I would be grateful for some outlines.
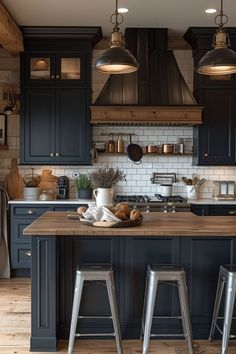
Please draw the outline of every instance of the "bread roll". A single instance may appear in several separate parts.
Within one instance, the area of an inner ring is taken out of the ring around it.
[[[130,210],[129,206],[125,203],[118,203],[115,207],[115,208],[117,211],[121,211],[125,213],[127,217],[128,216],[130,215]]]
[[[83,216],[83,215],[87,210],[87,208],[83,206],[82,206],[77,209],[77,213],[81,216]]]
[[[130,216],[130,220],[133,221],[139,219],[142,215],[140,211],[135,209],[133,209],[132,211],[131,209]]]
[[[118,210],[117,212],[116,210],[115,216],[116,216],[122,220],[123,221],[128,219],[127,215],[125,214],[126,213],[120,210]]]

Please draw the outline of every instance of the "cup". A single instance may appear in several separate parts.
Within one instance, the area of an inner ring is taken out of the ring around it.
[[[186,185],[187,199],[198,199],[199,193],[199,186]]]

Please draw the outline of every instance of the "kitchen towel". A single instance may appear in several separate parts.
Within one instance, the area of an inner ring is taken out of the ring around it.
[[[8,234],[7,229],[8,231],[7,222],[7,218],[8,202],[9,198],[8,194],[4,188],[0,187],[0,278],[10,278],[10,264],[8,246]]]

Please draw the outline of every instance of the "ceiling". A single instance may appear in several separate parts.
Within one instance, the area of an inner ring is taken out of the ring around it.
[[[110,34],[112,27],[109,21],[111,15],[115,9],[115,0],[1,0],[13,17],[19,26],[101,26],[105,37]],[[124,30],[127,27],[168,27],[171,35],[177,35],[182,34],[191,26],[205,26],[214,27],[214,22],[215,14],[205,14],[204,9],[211,7],[219,9],[220,4],[220,0],[119,0],[119,7],[125,7],[129,8],[129,12],[124,15],[124,22],[120,29]],[[228,26],[236,27],[236,5],[235,0],[224,0],[224,11],[229,17]]]

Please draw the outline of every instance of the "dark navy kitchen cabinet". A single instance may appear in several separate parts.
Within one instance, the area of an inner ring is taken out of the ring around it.
[[[65,88],[58,88],[54,89],[48,88],[26,88],[22,94],[22,113],[24,118],[21,124],[21,162],[26,161],[31,164],[83,164],[90,164],[90,139],[89,108],[90,93],[88,89]]]
[[[23,27],[24,43],[25,52],[21,54],[21,139],[20,160],[21,164],[47,164],[54,165],[77,164],[86,165],[91,163],[90,157],[91,141],[90,123],[91,87],[91,66],[93,45],[102,38],[101,29],[97,27]]]
[[[236,84],[235,75],[211,76],[202,75],[194,71],[194,95],[198,103],[206,107],[203,113],[203,125],[198,127],[194,127],[194,135],[193,164],[198,165],[213,166],[227,166],[236,165],[236,133],[235,129],[236,121]],[[210,28],[190,27],[184,36],[193,48],[194,66],[197,67],[199,61],[206,52],[212,49],[212,40],[215,32],[215,28]],[[231,43],[232,49],[236,50],[236,28],[231,28],[228,32],[231,39]]]
[[[44,213],[48,211],[76,211],[79,206],[86,206],[88,205],[74,204],[53,204],[53,200],[51,204],[42,204],[38,203],[30,204],[11,204],[10,209],[10,243],[11,265],[12,275],[17,276],[25,276],[29,275],[29,270],[31,266],[31,238],[23,235],[23,230],[35,220],[39,217]]]
[[[231,216],[236,215],[236,204],[228,205],[221,204],[215,205],[210,205],[212,204],[207,205],[191,204],[190,211],[197,215],[202,216]]]
[[[196,91],[195,96],[199,104],[201,104],[205,106],[203,117],[204,124],[200,127],[194,128],[194,147],[193,160],[196,165],[236,165],[235,150],[235,134],[236,112],[236,94],[235,90],[227,89],[202,89]]]

